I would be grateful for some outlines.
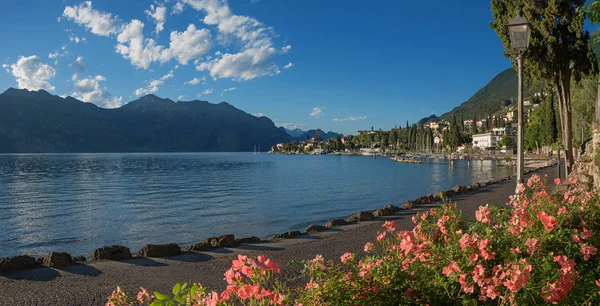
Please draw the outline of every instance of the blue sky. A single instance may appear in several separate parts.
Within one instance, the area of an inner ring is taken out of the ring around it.
[[[0,17],[0,28],[4,29],[0,51],[0,92],[11,86],[32,89],[43,88],[56,95],[68,95],[105,107],[117,107],[148,93],[177,100],[206,100],[213,103],[225,101],[251,114],[265,114],[278,125],[305,129],[320,128],[348,134],[372,127],[385,129],[417,120],[432,113],[441,114],[466,100],[497,74],[511,65],[502,55],[503,48],[499,39],[488,25],[492,18],[489,1],[481,0],[429,1],[261,0],[76,1],[21,0],[4,2]]]

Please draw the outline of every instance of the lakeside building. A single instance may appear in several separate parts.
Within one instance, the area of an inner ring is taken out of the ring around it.
[[[444,120],[443,121],[437,122],[430,122],[429,124],[429,128],[436,131],[442,131],[447,129],[449,125],[449,122]]]
[[[488,132],[486,133],[478,134],[474,134],[472,137],[472,141],[473,147],[476,147],[484,149],[491,147],[494,147],[496,144],[501,138],[499,140],[492,132]]]
[[[476,147],[484,149],[496,147],[498,143],[502,140],[502,138],[506,135],[511,139],[511,143],[515,144],[516,136],[514,132],[514,129],[510,128],[493,128],[492,131],[486,133],[476,134],[472,136],[472,143],[473,147]]]

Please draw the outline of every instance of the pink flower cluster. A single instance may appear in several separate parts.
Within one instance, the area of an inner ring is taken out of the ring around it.
[[[559,270],[559,279],[549,284],[543,289],[542,293],[542,297],[544,301],[549,302],[553,304],[557,304],[561,301],[567,298],[569,293],[575,285],[575,281],[574,279],[576,275],[575,266],[575,261],[563,255],[553,257],[553,261],[559,263],[561,267]]]
[[[483,223],[490,223],[491,221],[490,217],[491,213],[491,211],[488,204],[484,205],[486,206],[480,206],[480,207],[476,212],[476,220]]]

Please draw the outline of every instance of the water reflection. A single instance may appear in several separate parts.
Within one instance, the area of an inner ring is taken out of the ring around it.
[[[499,167],[494,161],[457,161],[451,170],[447,164],[400,164],[383,158],[374,159],[357,156],[306,156],[254,155],[245,153],[201,154],[48,154],[0,155],[0,208],[3,212],[0,216],[0,257],[22,253],[37,255],[50,251],[61,251],[88,255],[97,246],[123,243],[134,251],[146,243],[178,242],[182,244],[200,241],[207,237],[227,233],[263,236],[284,231],[301,229],[308,224],[322,222],[361,210],[377,208],[389,203],[398,204],[425,194],[436,193],[459,184],[464,185],[506,176],[514,172],[513,168]]]

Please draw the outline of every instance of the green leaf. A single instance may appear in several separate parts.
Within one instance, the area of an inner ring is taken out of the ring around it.
[[[185,290],[186,286],[187,288],[188,283],[184,283],[181,288],[181,290]]]
[[[178,295],[182,288],[180,283],[177,283],[173,288],[172,292],[173,292],[174,295]]]
[[[149,305],[152,306],[163,306],[163,302],[161,301],[156,300],[156,301],[153,302]]]
[[[154,294],[158,300],[163,301],[167,300],[169,299],[168,295],[163,294],[159,292],[154,292]]]

